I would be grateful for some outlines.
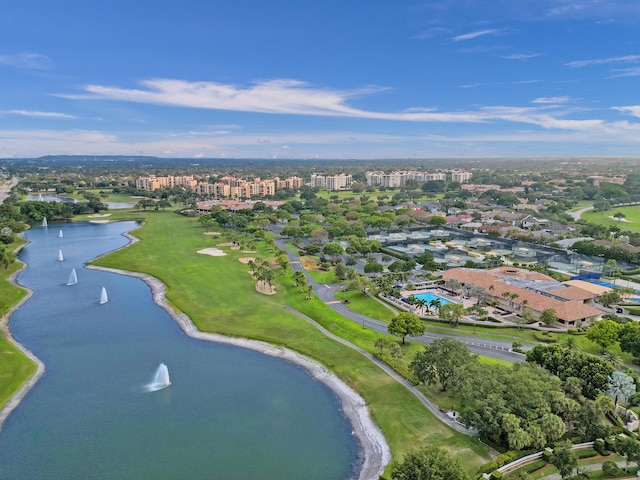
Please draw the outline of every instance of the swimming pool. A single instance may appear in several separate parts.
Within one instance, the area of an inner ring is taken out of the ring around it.
[[[434,300],[437,299],[441,302],[441,305],[452,303],[452,302],[431,292],[423,292],[425,293],[414,294],[415,297],[426,301],[429,303]]]
[[[592,283],[602,286],[610,288],[616,289],[621,287],[621,285],[616,285],[612,283],[599,279],[590,279],[589,282]],[[636,294],[640,295],[640,291],[636,291]],[[632,300],[636,300],[634,299],[629,299]]]

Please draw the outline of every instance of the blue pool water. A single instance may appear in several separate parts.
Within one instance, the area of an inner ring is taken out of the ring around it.
[[[620,285],[616,285],[612,283],[599,279],[592,279],[588,282],[592,283],[610,288],[620,288]],[[640,295],[640,291],[636,291],[637,294]],[[629,300],[638,300],[634,298],[633,298]]]
[[[428,301],[426,302],[430,302],[435,299],[439,299],[442,305],[448,304],[452,302],[444,298],[430,292],[425,292],[423,293],[415,294],[414,296],[419,299],[422,299]]]

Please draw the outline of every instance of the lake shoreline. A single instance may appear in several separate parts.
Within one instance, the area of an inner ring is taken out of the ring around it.
[[[14,312],[23,306],[34,294],[33,290],[17,283],[17,276],[29,267],[27,262],[21,261],[23,266],[6,279],[12,284],[24,289],[27,293],[22,299],[12,306],[8,312],[0,319],[0,330],[7,340],[14,345],[28,358],[36,364],[36,371],[15,394],[14,393],[0,411],[0,431],[1,431],[5,421],[15,408],[17,408],[21,402],[44,374],[46,369],[45,364],[32,352],[14,338],[9,327],[9,321]],[[29,244],[29,240],[25,239],[27,241],[17,249],[16,254],[23,248]],[[24,238],[21,232],[20,236]]]
[[[303,367],[314,379],[323,383],[337,395],[344,414],[352,426],[354,435],[358,438],[360,446],[360,463],[357,480],[377,479],[383,472],[391,460],[390,448],[382,432],[370,417],[368,408],[362,397],[334,374],[330,373],[323,365],[295,351],[261,341],[203,332],[198,329],[188,315],[174,310],[165,297],[166,287],[162,281],[155,277],[144,273],[86,264],[85,268],[138,278],[147,284],[151,290],[153,301],[169,315],[180,327],[183,332],[193,338],[250,349],[264,354],[282,359]],[[130,240],[129,244],[99,256],[99,258],[138,242],[138,238],[128,232],[124,232],[123,236]]]
[[[148,274],[93,265],[84,265],[89,269],[129,276],[140,279],[148,285],[152,293],[153,301],[173,318],[184,333],[192,338],[245,348],[285,360],[305,368],[312,378],[323,383],[335,393],[340,401],[343,413],[352,425],[353,433],[359,440],[361,452],[361,462],[357,480],[367,480],[378,478],[384,471],[391,459],[390,449],[383,434],[371,418],[364,399],[345,383],[319,363],[297,352],[261,341],[244,338],[229,337],[222,335],[200,331],[187,315],[181,312],[177,312],[170,306],[165,297],[166,287],[160,280]],[[129,238],[134,237],[129,234],[124,234]]]
[[[192,338],[249,349],[296,364],[304,368],[312,378],[323,383],[337,395],[343,412],[353,428],[353,435],[358,438],[360,449],[358,463],[357,480],[377,479],[391,460],[390,449],[382,432],[370,417],[368,408],[363,398],[349,386],[319,363],[295,351],[261,341],[244,338],[229,337],[218,334],[201,332],[186,314],[174,311],[165,298],[166,287],[162,281],[148,274],[87,264],[83,266],[88,269],[123,275],[140,279],[150,288],[154,303],[164,310],[180,327],[183,332]],[[33,376],[13,395],[0,412],[0,431],[6,419],[44,375],[46,368],[43,362],[24,346],[13,338],[9,326],[9,320],[12,314],[24,305],[34,295],[32,290],[17,283],[17,278],[29,265],[23,261],[23,266],[8,279],[11,283],[25,289],[28,293],[14,305],[0,321],[0,329],[7,339],[36,364],[37,368]],[[129,240],[127,244],[98,256],[94,260],[136,243],[140,239],[125,231],[122,235]]]

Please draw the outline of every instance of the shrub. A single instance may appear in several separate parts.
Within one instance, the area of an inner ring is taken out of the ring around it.
[[[620,472],[620,468],[617,466],[615,462],[611,461],[605,461],[602,465],[602,471],[605,475],[610,476],[617,476]]]
[[[527,474],[531,474],[543,468],[549,463],[545,460],[538,460],[524,467],[523,469]]]
[[[553,333],[547,332],[543,332],[535,331],[534,334],[534,338],[539,341],[545,343],[556,343],[557,341],[557,335]]]
[[[603,439],[599,438],[594,441],[594,450],[598,453],[602,454],[602,452],[605,448],[605,443]]]
[[[593,457],[599,454],[598,453],[595,449],[587,449],[589,450],[584,450],[576,452],[577,457],[580,459],[584,459]]]
[[[603,456],[607,456],[611,455],[611,451],[605,449],[605,450],[602,451],[601,455]]]
[[[497,480],[501,480],[503,476],[502,473],[497,470],[493,472],[492,471],[491,477],[492,479]]]

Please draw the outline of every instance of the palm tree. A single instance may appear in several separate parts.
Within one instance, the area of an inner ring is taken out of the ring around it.
[[[454,279],[450,279],[445,282],[445,287],[449,288],[451,290],[455,293],[457,292],[458,288],[460,288],[460,284],[458,280]]]
[[[424,314],[424,310],[428,303],[425,299],[420,298],[416,298],[416,303],[419,307],[422,312],[422,314]]]
[[[430,301],[429,302],[429,307],[434,310],[434,314],[437,314],[439,310],[442,305],[442,301],[438,298],[435,298]]]

